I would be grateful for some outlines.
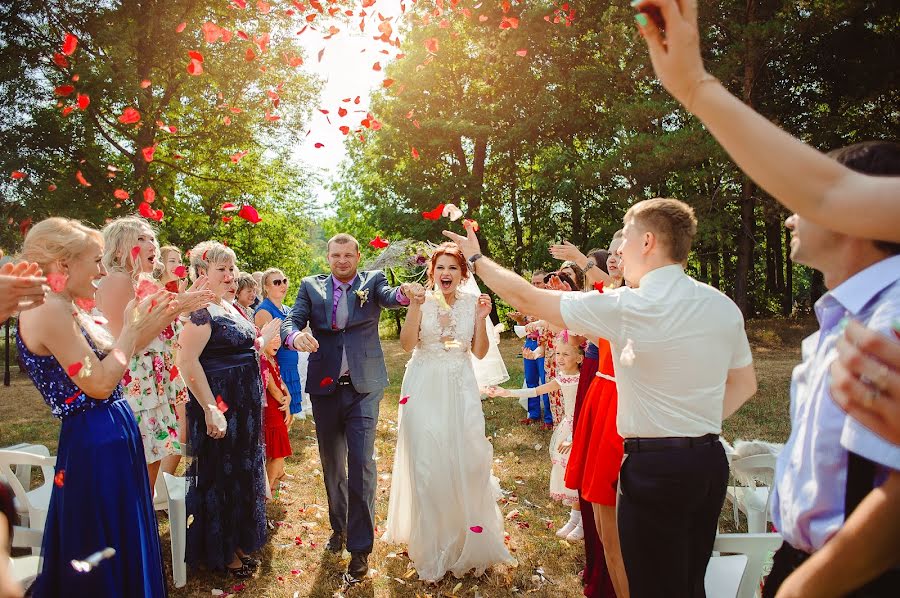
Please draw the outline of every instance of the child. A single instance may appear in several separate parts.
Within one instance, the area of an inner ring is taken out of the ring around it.
[[[513,390],[497,387],[491,389],[491,396],[523,397],[531,397],[550,392],[558,391],[562,394],[564,406],[564,415],[557,425],[550,442],[550,453],[552,465],[550,480],[550,492],[552,499],[560,501],[571,508],[569,521],[556,533],[558,537],[571,541],[581,541],[584,537],[584,533],[577,491],[566,487],[564,481],[565,471],[572,443],[574,409],[580,376],[580,365],[584,357],[583,338],[570,334],[567,330],[563,330],[556,339],[556,363],[558,370],[555,377],[549,382],[535,388]]]
[[[264,433],[267,459],[266,470],[273,496],[277,496],[281,481],[285,477],[284,458],[293,454],[288,435],[288,429],[292,422],[293,417],[289,410],[291,397],[280,376],[280,369],[275,356],[280,346],[280,335],[276,334],[265,348],[266,355],[261,357],[266,398]]]

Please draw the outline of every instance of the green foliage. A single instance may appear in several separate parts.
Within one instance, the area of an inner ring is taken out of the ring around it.
[[[808,275],[789,263],[781,225],[786,213],[753,186],[746,195],[743,176],[699,123],[683,111],[656,83],[644,46],[633,25],[633,11],[623,2],[592,0],[577,5],[578,14],[570,27],[552,23],[554,6],[545,2],[512,5],[507,15],[521,19],[518,28],[499,29],[501,13],[489,8],[465,16],[462,3],[454,10],[439,2],[417,2],[404,45],[406,58],[391,64],[386,75],[397,82],[374,99],[373,112],[385,126],[364,141],[350,140],[350,155],[335,191],[339,201],[337,221],[374,236],[437,240],[447,221],[423,221],[421,212],[450,201],[481,223],[487,252],[517,271],[558,267],[547,251],[551,243],[566,238],[585,250],[607,245],[630,204],[652,196],[675,196],[693,205],[701,222],[688,267],[693,274],[733,295],[746,288],[740,303],[748,315],[791,311],[793,299],[808,294]],[[877,0],[842,2],[835,0],[718,0],[701,6],[703,45],[711,71],[735,93],[765,115],[819,148],[828,149],[870,138],[900,137],[900,114],[896,76],[900,38],[896,8]],[[437,38],[438,50],[429,56],[425,42]]]
[[[13,250],[21,240],[18,223],[27,217],[37,221],[49,215],[64,215],[100,225],[107,219],[136,212],[147,188],[153,188],[156,198],[150,207],[163,210],[160,238],[186,248],[208,237],[231,243],[249,269],[278,264],[297,276],[311,267],[310,250],[305,240],[314,215],[310,208],[312,177],[289,157],[289,149],[300,142],[318,84],[296,66],[293,22],[283,11],[238,10],[227,2],[191,0],[102,2],[24,0],[0,6],[0,173],[0,208],[12,221],[0,233],[0,245]],[[221,204],[255,205],[264,221],[256,226],[237,218],[225,224]],[[59,51],[67,31],[78,37],[78,47],[62,67],[50,58]],[[211,23],[228,31],[230,42],[205,40],[203,26]],[[202,54],[202,75],[188,74],[189,51]],[[141,114],[136,124],[123,124],[118,118],[129,106]],[[60,98],[53,90],[66,83],[75,86],[75,92]],[[77,94],[89,95],[90,102],[83,111],[76,106]],[[7,173],[18,169],[28,174],[24,180],[10,181]],[[113,197],[116,189],[131,195],[127,201]],[[155,148],[152,162],[145,159],[144,148]],[[76,172],[81,172],[90,187],[76,182]]]

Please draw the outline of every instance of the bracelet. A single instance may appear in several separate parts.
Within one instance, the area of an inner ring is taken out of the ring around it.
[[[700,87],[707,83],[714,82],[718,83],[719,81],[717,78],[708,73],[704,73],[704,75],[694,83],[689,93],[688,98],[684,105],[689,112],[693,113],[692,104],[697,91]]]

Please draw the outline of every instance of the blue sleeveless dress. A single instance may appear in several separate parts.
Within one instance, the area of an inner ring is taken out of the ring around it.
[[[132,410],[122,396],[121,385],[105,400],[90,399],[74,384],[55,357],[36,355],[29,351],[17,331],[16,344],[27,373],[56,417],[61,419],[55,482],[51,495],[42,544],[43,568],[33,587],[36,598],[64,596],[119,597],[164,597],[166,592],[156,517],[152,502],[142,439]],[[86,573],[79,573],[70,565],[73,559],[81,560],[108,547],[114,548],[117,554]],[[85,335],[96,355],[103,356]]]
[[[280,368],[282,379],[291,395],[290,412],[294,414],[302,413],[302,397],[303,389],[298,367],[299,353],[281,346],[276,355],[276,359]],[[256,313],[260,311],[266,311],[274,318],[284,320],[289,317],[290,310],[286,306],[279,307],[266,297],[257,308]]]
[[[222,569],[231,562],[236,548],[249,554],[261,548],[266,539],[265,504],[265,451],[262,443],[263,413],[263,399],[259,360],[255,349],[256,327],[243,316],[229,311],[212,315],[208,308],[191,313],[191,322],[197,326],[210,325],[210,338],[198,357],[214,397],[220,397],[228,407],[224,414],[227,424],[225,436],[219,440],[208,436],[204,409],[191,392],[186,408],[192,461],[186,473],[188,488],[186,496],[186,512],[194,518],[187,531],[185,560],[189,564],[200,564],[212,569]]]

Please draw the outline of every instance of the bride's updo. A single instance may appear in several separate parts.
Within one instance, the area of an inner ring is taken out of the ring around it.
[[[444,242],[435,249],[431,256],[428,268],[428,282],[430,287],[434,282],[434,273],[437,261],[441,256],[446,255],[453,257],[457,262],[460,268],[461,274],[461,282],[467,281],[469,274],[466,258],[457,244],[452,242]]]

